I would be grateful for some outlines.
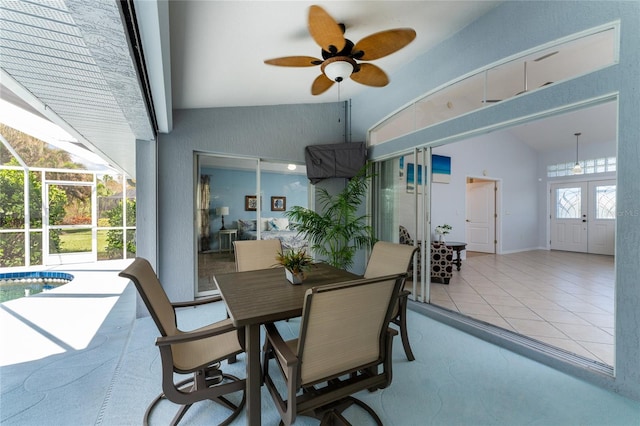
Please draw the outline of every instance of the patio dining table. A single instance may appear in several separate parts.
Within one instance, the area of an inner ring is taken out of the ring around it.
[[[294,285],[288,282],[283,268],[274,268],[261,270],[220,274],[214,276],[215,282],[227,307],[229,315],[236,327],[245,329],[246,375],[246,403],[247,425],[261,425],[261,405],[260,324],[293,318],[301,315],[306,290],[312,287],[360,278],[359,276],[323,263],[315,265],[308,273],[303,283]]]

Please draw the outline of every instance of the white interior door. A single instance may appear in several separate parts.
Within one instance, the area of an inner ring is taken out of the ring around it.
[[[468,182],[466,188],[466,234],[467,250],[472,251],[490,253],[495,253],[496,238],[495,234],[496,212],[496,181],[478,181],[474,179],[473,182]]]
[[[589,197],[588,208],[588,249],[589,253],[610,255],[614,255],[615,240],[616,182],[613,180],[605,181],[593,181],[588,184]]]

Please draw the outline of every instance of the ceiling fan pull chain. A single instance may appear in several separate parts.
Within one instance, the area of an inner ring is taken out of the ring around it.
[[[340,94],[341,84],[339,83],[337,84],[338,88],[338,103],[340,103]],[[341,123],[341,119],[339,115],[338,123]]]

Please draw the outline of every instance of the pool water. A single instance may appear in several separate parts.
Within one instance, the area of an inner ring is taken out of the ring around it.
[[[71,274],[59,272],[41,271],[29,272],[0,273],[0,303],[15,299],[26,297],[64,285],[75,278]]]

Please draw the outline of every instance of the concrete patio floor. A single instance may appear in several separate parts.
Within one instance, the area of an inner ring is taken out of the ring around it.
[[[0,305],[0,423],[8,425],[119,425],[140,424],[147,405],[161,391],[159,354],[154,342],[158,331],[149,317],[135,319],[136,292],[133,286],[116,275],[129,261],[111,261],[87,265],[69,265],[54,269],[74,274],[75,280],[49,293],[11,301]],[[640,425],[640,403],[589,384],[410,311],[408,315],[410,339],[417,361],[407,362],[398,338],[394,345],[394,378],[391,387],[374,393],[362,392],[357,396],[372,406],[386,425]],[[179,326],[187,330],[225,317],[224,303],[219,302],[203,307],[183,309],[178,312]],[[181,424],[218,424],[225,414],[212,403],[203,402],[191,408]],[[267,390],[262,390],[262,424],[277,425],[279,418]],[[152,424],[168,424],[176,407],[164,402],[152,417]],[[370,418],[357,408],[347,410],[347,417],[356,425],[372,424]],[[223,366],[224,371],[244,378],[244,358],[242,354],[237,363]],[[293,319],[282,326],[284,337],[296,335],[299,321]],[[315,420],[303,417],[295,423],[302,425],[319,424]],[[244,412],[232,424],[245,424]]]

